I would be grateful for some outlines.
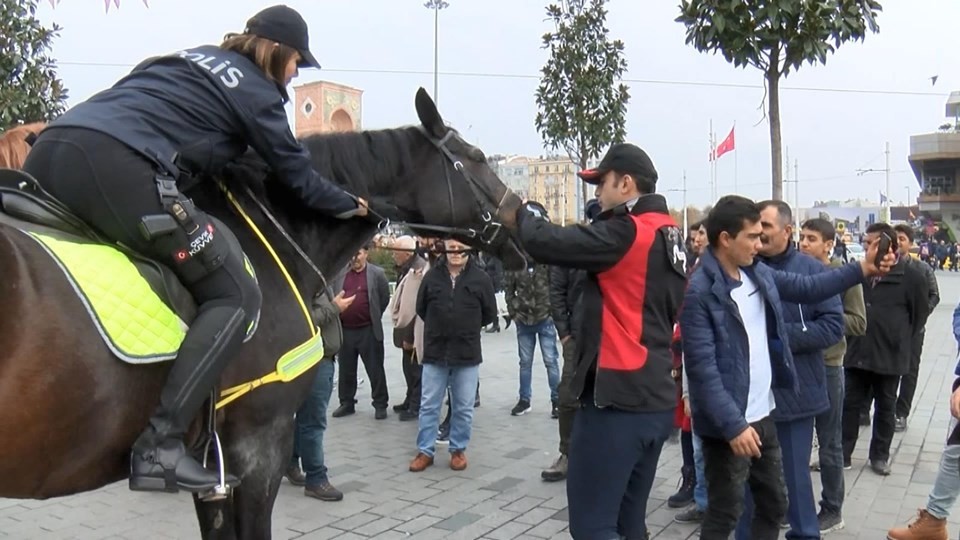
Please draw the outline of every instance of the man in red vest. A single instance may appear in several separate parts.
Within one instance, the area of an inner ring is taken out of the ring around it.
[[[571,437],[567,489],[571,535],[578,540],[647,539],[646,508],[661,449],[671,431],[677,391],[672,375],[671,338],[684,293],[686,258],[682,232],[670,215],[664,197],[654,193],[658,176],[650,157],[636,145],[622,143],[613,145],[596,168],[579,172],[580,178],[596,187],[596,196],[603,210],[593,224],[564,226],[550,224],[540,204],[529,201],[518,210],[517,221],[522,246],[539,263],[586,270],[588,275],[582,294],[583,315],[575,355],[576,366],[570,392],[580,401]]]

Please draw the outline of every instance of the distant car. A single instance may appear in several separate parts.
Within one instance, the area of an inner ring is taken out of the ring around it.
[[[861,261],[865,258],[866,252],[862,245],[854,243],[846,243],[846,248],[848,255],[849,260],[854,261]]]

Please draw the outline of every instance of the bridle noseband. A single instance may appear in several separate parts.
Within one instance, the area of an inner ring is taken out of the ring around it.
[[[403,221],[392,221],[370,209],[372,214],[381,220],[378,226],[382,233],[391,225],[405,226],[415,231],[431,232],[449,236],[459,236],[471,240],[475,240],[487,248],[497,247],[509,238],[503,234],[504,224],[495,218],[503,209],[503,204],[513,193],[508,187],[500,200],[496,201],[482,185],[478,179],[468,171],[462,161],[449,150],[447,143],[456,133],[451,129],[440,139],[433,138],[421,126],[420,131],[446,159],[443,163],[452,223],[456,223],[456,208],[453,192],[453,185],[450,173],[450,166],[462,175],[470,188],[479,207],[482,224],[481,229],[471,228],[433,225]]]

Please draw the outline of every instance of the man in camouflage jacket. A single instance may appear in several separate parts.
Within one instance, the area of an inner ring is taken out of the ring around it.
[[[560,376],[558,361],[557,332],[551,316],[551,306],[549,296],[549,267],[545,265],[535,265],[526,270],[506,272],[504,287],[509,316],[517,324],[517,336],[519,353],[520,379],[519,401],[510,413],[515,416],[523,415],[531,410],[532,386],[532,367],[535,348],[539,338],[541,352],[547,372],[552,406],[551,413],[553,418],[558,418],[558,387]]]

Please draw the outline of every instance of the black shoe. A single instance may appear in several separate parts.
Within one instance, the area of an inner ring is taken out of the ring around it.
[[[375,410],[375,419],[377,420],[381,420],[386,419],[388,415],[387,413],[387,409],[385,408],[379,408]]]
[[[895,417],[895,422],[894,431],[899,433],[900,432],[904,432],[907,428],[908,424],[907,423],[907,417],[903,416],[904,417]]]
[[[511,326],[512,322],[512,318],[508,316],[504,316],[505,324],[504,328],[507,329]]]
[[[292,485],[297,486],[305,486],[306,482],[305,475],[302,470],[299,466],[293,465],[286,470],[284,475]]]
[[[525,414],[531,411],[532,407],[530,401],[522,399],[521,398],[511,411],[511,415],[516,416],[520,416]]]
[[[673,520],[678,523],[698,523],[702,521],[705,513],[706,512],[699,510],[695,505],[687,510],[679,513],[674,516]]]
[[[479,408],[481,403],[480,400],[479,394],[475,397],[474,408]]]
[[[409,405],[406,401],[398,405],[393,406],[393,411],[398,413],[409,409]]]
[[[852,468],[852,459],[850,458],[844,458],[843,461],[843,469],[846,470],[851,470]]]
[[[501,332],[501,328],[498,326],[492,326],[485,330],[486,333],[497,333]]]
[[[833,512],[829,512],[821,508],[818,514],[819,532],[820,530],[821,535],[838,530],[842,529],[845,525],[841,515]]]
[[[342,404],[332,413],[332,417],[338,418],[354,414],[355,412],[355,404]]]
[[[419,410],[404,410],[399,413],[398,417],[399,421],[411,421],[418,420],[419,416]]]
[[[889,465],[886,460],[881,460],[870,460],[870,468],[877,474],[883,476],[887,476],[891,474],[891,469]]]
[[[450,424],[441,424],[436,441],[437,444],[449,444],[450,428]]]
[[[682,508],[687,506],[695,500],[693,494],[696,483],[695,469],[691,466],[684,466],[681,471],[681,477],[678,491],[673,495],[668,498],[668,507],[673,508]]]
[[[332,485],[328,481],[316,486],[306,486],[304,492],[305,496],[306,496],[329,502],[335,502],[343,500],[343,493]]]
[[[134,449],[131,456],[131,471],[129,481],[129,488],[134,491],[159,491],[175,493],[180,489],[195,493],[208,491],[219,485],[220,479],[218,473],[205,468],[195,459],[186,452],[183,441],[175,439],[168,439],[153,449],[143,452]],[[235,487],[241,483],[235,476],[227,474],[225,478],[226,486]]]
[[[554,419],[558,419],[560,415],[559,412],[559,408],[557,400],[552,402],[551,414],[551,418]]]

